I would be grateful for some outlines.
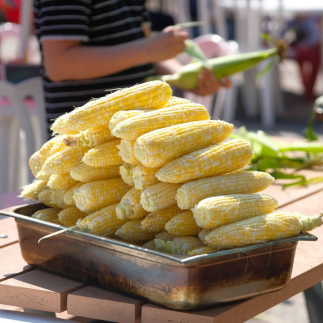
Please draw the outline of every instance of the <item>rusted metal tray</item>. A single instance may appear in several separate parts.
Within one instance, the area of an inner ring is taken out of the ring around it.
[[[92,235],[84,232],[70,231],[42,241],[38,245],[38,240],[42,237],[63,228],[59,225],[44,222],[30,217],[35,211],[46,207],[42,204],[36,204],[13,207],[0,211],[0,214],[10,216],[16,219],[22,255],[27,263],[34,266],[47,271],[111,290],[146,299],[154,303],[175,309],[190,310],[213,306],[220,303],[239,300],[278,290],[286,286],[290,279],[292,270],[297,241],[303,240],[310,241],[318,240],[315,236],[308,234],[303,234],[297,237],[236,249],[222,251],[211,254],[189,257],[166,254],[132,245],[115,240]]]

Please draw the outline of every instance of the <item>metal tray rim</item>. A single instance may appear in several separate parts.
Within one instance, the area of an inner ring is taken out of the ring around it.
[[[240,248],[229,249],[213,253],[194,256],[186,257],[188,256],[173,255],[143,248],[138,246],[108,238],[94,235],[80,231],[71,231],[70,229],[69,233],[84,236],[92,239],[110,243],[113,245],[124,247],[134,250],[144,252],[176,262],[180,264],[188,264],[207,259],[238,253],[247,253],[250,251],[280,244],[287,243],[291,243],[297,241],[315,241],[319,238],[309,233],[302,233],[297,236],[274,241],[261,243]],[[17,209],[32,205],[30,204],[25,204],[1,210],[0,211],[0,215],[3,215],[39,224],[61,230],[67,228],[60,225],[47,222],[16,213]]]

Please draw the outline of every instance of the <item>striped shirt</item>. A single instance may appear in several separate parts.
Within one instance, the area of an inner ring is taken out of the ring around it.
[[[147,21],[147,13],[145,9],[145,0],[34,0],[35,31],[40,43],[40,48],[43,40],[80,40],[84,46],[113,46],[137,40],[143,38],[142,23]],[[46,108],[47,123],[49,127],[55,118],[84,104],[92,98],[96,98],[107,94],[106,90],[134,85],[140,82],[146,77],[154,74],[154,68],[152,64],[143,64],[112,75],[95,79],[74,80],[58,82],[52,82],[47,76],[43,66],[41,68],[41,73],[43,80]]]

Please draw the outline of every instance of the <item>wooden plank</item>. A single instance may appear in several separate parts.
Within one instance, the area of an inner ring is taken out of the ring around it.
[[[190,323],[218,323],[222,322],[231,323],[239,323],[243,322],[299,293],[323,280],[323,268],[322,247],[320,242],[300,242],[297,248],[291,282],[283,289],[279,291],[263,295],[244,301],[226,304],[209,309],[197,311],[182,312],[169,309],[151,304],[144,305],[142,309],[142,323],[164,323],[168,322],[177,323],[183,322]],[[313,215],[319,212],[322,208],[323,191],[316,194],[284,207],[280,210],[295,212],[293,211],[298,211],[304,214]],[[323,241],[323,226],[313,230],[313,234],[319,238],[319,241]]]
[[[18,235],[16,224],[14,219],[12,218],[6,218],[1,220],[0,221],[0,235],[6,235],[9,237],[5,238],[0,238],[0,248],[7,246],[16,242],[19,240]]]
[[[0,303],[3,304],[38,310],[53,312],[58,313],[67,310],[67,295],[72,292],[85,286],[83,283],[78,282],[62,277],[36,269],[34,270],[4,281],[0,285]]]
[[[25,262],[21,255],[19,243],[14,244],[0,249],[0,282],[22,273],[28,271],[32,270],[32,267]]]
[[[53,317],[43,315],[28,313],[14,312],[12,311],[0,310],[0,318],[4,320],[5,323],[23,322],[44,323],[42,322],[50,323],[62,323],[67,322],[65,320]]]
[[[279,207],[282,207],[286,205],[294,202],[298,200],[316,193],[323,190],[323,183],[312,184],[308,186],[296,187],[290,187],[283,190],[281,185],[288,183],[288,181],[277,180],[277,181],[261,193],[270,195],[277,199],[279,203]],[[304,175],[309,179],[314,177],[323,176],[323,171],[306,170],[302,170],[299,174]]]
[[[119,294],[91,286],[88,286],[73,293],[69,294],[67,303],[68,313],[79,316],[122,323],[140,323],[141,306],[146,302]]]

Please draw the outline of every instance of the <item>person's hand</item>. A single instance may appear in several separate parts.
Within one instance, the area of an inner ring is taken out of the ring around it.
[[[169,26],[162,31],[151,38],[147,39],[145,49],[148,62],[157,62],[169,59],[174,57],[184,51],[186,47],[184,41],[189,38],[189,33],[181,28],[174,26]]]
[[[198,81],[198,85],[197,89],[190,91],[193,93],[201,96],[205,96],[216,93],[219,89],[221,87],[229,88],[231,85],[230,79],[226,77],[219,81],[210,69],[204,68],[200,74],[199,73]]]

